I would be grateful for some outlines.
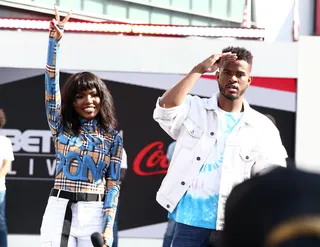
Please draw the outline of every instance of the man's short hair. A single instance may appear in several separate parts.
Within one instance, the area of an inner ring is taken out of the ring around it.
[[[241,47],[236,47],[231,46],[224,48],[222,51],[222,53],[226,53],[229,52],[233,53],[237,55],[237,60],[243,60],[247,62],[248,64],[252,65],[253,60],[253,56],[252,53],[245,48]]]
[[[0,109],[0,128],[1,128],[5,125],[6,121],[5,113],[4,113],[3,109]]]

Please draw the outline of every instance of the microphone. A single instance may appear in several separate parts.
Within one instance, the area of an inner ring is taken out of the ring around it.
[[[100,233],[98,232],[96,232],[92,234],[91,237],[91,241],[94,247],[102,247],[104,245],[104,241]]]

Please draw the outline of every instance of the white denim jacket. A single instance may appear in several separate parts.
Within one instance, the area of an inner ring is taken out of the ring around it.
[[[157,202],[171,213],[173,211],[199,172],[201,167],[209,155],[213,145],[219,137],[217,135],[218,131],[217,100],[218,94],[208,99],[202,99],[197,96],[188,95],[183,104],[172,108],[163,108],[159,105],[160,97],[157,102],[153,117],[160,125],[171,137],[177,141],[173,156],[167,173],[157,193]],[[229,136],[226,142],[222,168],[218,209],[217,226],[217,230],[222,230],[224,222],[224,208],[226,199],[234,186],[249,178],[251,174],[256,173],[272,165],[286,166],[287,153],[282,144],[278,129],[274,125],[267,117],[251,108],[245,100],[243,116],[238,124]]]

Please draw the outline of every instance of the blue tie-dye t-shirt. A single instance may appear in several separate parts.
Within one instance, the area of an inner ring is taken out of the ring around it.
[[[221,169],[223,162],[223,158],[226,140],[228,136],[239,122],[242,116],[242,113],[234,113],[226,112],[220,109],[218,111],[219,127],[219,131],[217,140],[212,148],[212,151],[205,162],[202,166],[197,177],[194,180],[192,184],[182,198],[173,212],[169,213],[169,217],[180,223],[188,225],[210,229],[216,229],[216,225],[218,204],[220,184],[221,174]]]

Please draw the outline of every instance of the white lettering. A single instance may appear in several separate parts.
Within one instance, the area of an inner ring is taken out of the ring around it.
[[[37,137],[33,137],[35,131],[30,130],[26,130],[22,135],[21,140],[22,145],[22,149],[28,152],[40,153],[40,139]]]
[[[50,153],[51,147],[51,132],[48,130],[27,130],[22,133],[20,130],[14,129],[3,129],[2,128],[1,133],[6,136],[11,140],[13,147],[13,152],[26,151],[24,152],[35,153]]]
[[[33,175],[34,171],[34,159],[30,159],[29,162],[29,175]]]
[[[50,159],[46,159],[46,162],[49,175],[52,176],[55,174],[56,162],[56,160],[53,160],[51,164],[51,162]]]
[[[10,175],[15,175],[18,173],[16,171],[12,170],[12,165],[14,164],[11,163],[8,173]]]

